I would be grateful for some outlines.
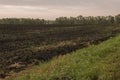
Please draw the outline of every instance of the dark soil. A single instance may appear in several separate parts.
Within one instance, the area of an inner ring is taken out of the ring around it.
[[[12,72],[16,73],[21,71],[25,69],[30,65],[35,65],[39,64],[39,62],[49,61],[51,59],[55,56],[63,55],[71,52],[88,46],[92,44],[98,44],[106,40],[115,36],[120,33],[120,26],[71,26],[62,27],[58,26],[42,26],[44,27],[38,26],[33,26],[15,25],[0,25],[0,78],[5,78],[6,76],[10,76]]]

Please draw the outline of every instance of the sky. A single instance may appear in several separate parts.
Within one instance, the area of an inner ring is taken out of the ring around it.
[[[39,18],[50,19],[54,19],[61,16],[68,16],[66,17],[74,16],[72,17],[80,15],[87,16],[92,16],[115,15],[120,14],[120,0],[0,0],[0,18]]]

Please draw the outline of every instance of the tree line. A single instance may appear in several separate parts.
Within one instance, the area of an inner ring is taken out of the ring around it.
[[[119,14],[115,16],[99,16],[93,17],[95,16],[89,16],[85,17],[81,15],[76,17],[61,17],[54,19],[56,20],[52,20],[38,19],[24,18],[6,18],[0,19],[0,24],[15,24],[30,25],[28,24],[33,25],[98,25],[96,24],[101,25],[105,25],[116,24],[120,24],[120,14]]]

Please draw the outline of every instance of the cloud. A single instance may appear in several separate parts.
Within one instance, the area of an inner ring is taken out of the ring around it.
[[[76,16],[81,14],[82,15],[88,16],[89,15],[95,15],[93,16],[100,15],[115,15],[119,13],[120,13],[120,0],[0,0],[0,17],[27,17],[42,18],[51,19],[61,16]]]
[[[35,6],[48,5],[75,5],[80,3],[83,1],[78,0],[72,1],[74,0],[9,0],[11,1],[5,0],[0,0],[0,4],[7,5],[24,5]]]
[[[0,4],[5,5],[22,5],[26,6],[24,5],[31,6],[44,6],[42,5],[49,6],[58,5],[58,6],[62,5],[69,6],[76,6],[80,5],[78,6],[82,5],[86,5],[86,6],[90,4],[93,5],[106,5],[106,6],[110,4],[114,4],[112,5],[116,4],[114,5],[118,4],[119,6],[120,0],[108,0],[110,1],[106,0],[0,0]]]
[[[4,5],[2,6],[6,5],[13,6],[27,6],[31,7],[29,6],[34,7],[38,7],[42,6],[50,8],[48,7],[55,7],[53,8],[60,7],[64,8],[67,7],[77,7],[75,8],[84,7],[89,7],[91,10],[91,8],[104,9],[102,10],[107,9],[105,10],[110,9],[120,9],[120,5],[118,4],[120,4],[120,0],[0,0],[0,5]]]

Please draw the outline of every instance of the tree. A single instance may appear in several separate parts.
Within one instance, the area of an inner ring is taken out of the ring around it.
[[[120,15],[119,13],[116,17],[115,15],[115,22],[116,24],[120,24]]]

